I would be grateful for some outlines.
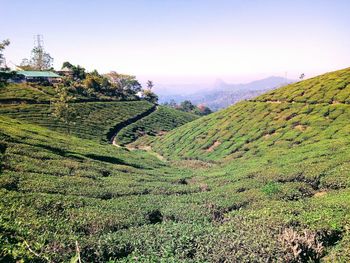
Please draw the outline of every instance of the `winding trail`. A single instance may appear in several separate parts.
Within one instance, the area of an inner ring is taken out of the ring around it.
[[[121,130],[129,125],[130,125],[141,119],[146,117],[157,110],[158,110],[158,105],[153,105],[153,107],[146,111],[141,114],[137,115],[134,117],[120,123],[115,126],[107,135],[109,142],[115,146],[120,148],[124,147],[131,151],[136,150],[142,150],[146,151],[157,158],[162,161],[167,161],[166,158],[159,154],[155,152],[154,152],[150,146],[145,146],[138,148],[123,146],[119,145],[116,141],[116,137]]]
[[[112,144],[118,147],[122,147],[115,141],[116,137],[121,130],[127,126],[128,126],[146,117],[157,110],[158,108],[158,106],[157,105],[153,105],[151,108],[144,112],[131,118],[119,123],[112,129],[108,132],[107,137],[108,141]]]

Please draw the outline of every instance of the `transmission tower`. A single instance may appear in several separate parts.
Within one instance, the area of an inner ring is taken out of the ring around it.
[[[38,48],[42,48],[43,49],[44,42],[43,39],[43,35],[37,34],[39,35],[34,35],[34,46]]]
[[[32,56],[34,59],[34,67],[38,70],[42,70],[44,66],[44,47],[43,36],[38,34],[34,36],[34,48]]]

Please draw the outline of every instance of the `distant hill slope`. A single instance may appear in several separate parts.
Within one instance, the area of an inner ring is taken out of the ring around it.
[[[154,136],[161,133],[168,132],[173,129],[177,127],[192,121],[200,117],[193,114],[162,106],[158,106],[156,111],[152,113],[146,117],[128,126],[121,130],[118,134],[116,138],[117,143],[121,144],[125,144],[130,143],[143,136],[146,135]]]
[[[206,160],[213,160],[234,159],[248,154],[261,155],[267,150],[278,149],[286,149],[305,146],[320,141],[331,144],[333,140],[340,140],[349,139],[350,125],[348,121],[350,117],[350,69],[348,68],[289,85],[260,96],[253,100],[242,102],[227,109],[197,120],[171,132],[154,143],[155,147],[163,154],[180,158],[198,158]]]

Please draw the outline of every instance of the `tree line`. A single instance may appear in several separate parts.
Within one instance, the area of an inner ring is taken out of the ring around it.
[[[114,100],[132,100],[143,99],[154,103],[158,103],[158,97],[151,89],[155,86],[151,80],[147,82],[146,88],[143,88],[134,75],[122,74],[112,71],[106,74],[101,74],[96,70],[89,72],[83,67],[79,65],[74,65],[68,61],[63,63],[61,70],[55,71],[61,74],[61,81],[58,85],[66,87],[68,92],[77,97],[85,97],[97,99]],[[30,59],[24,58],[20,65],[21,70],[43,71],[47,70],[54,71],[52,64],[53,60],[52,56],[44,50],[43,46],[37,45],[32,49]],[[3,53],[6,47],[10,44],[10,40],[5,40],[0,43],[0,81],[3,85],[16,74],[7,67],[6,61]],[[43,81],[37,81],[43,85],[52,85],[45,80]],[[69,70],[66,75],[62,69]]]
[[[173,100],[169,101],[171,102],[167,102],[163,103],[163,105],[169,107],[182,111],[191,113],[202,116],[212,113],[212,110],[208,107],[203,104],[195,105],[189,100],[186,100],[178,104]]]

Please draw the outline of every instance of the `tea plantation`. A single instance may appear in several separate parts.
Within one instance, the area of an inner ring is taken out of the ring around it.
[[[156,135],[163,134],[173,129],[186,123],[194,120],[198,118],[198,116],[190,113],[184,112],[167,107],[163,106],[159,106],[156,111],[132,124],[126,127],[117,135],[116,140],[121,144],[125,144],[130,143],[145,135],[155,136]]]
[[[345,90],[349,93],[350,69],[345,69],[291,85],[249,101],[242,102],[225,110],[192,121],[161,136],[155,136],[151,141],[152,150],[166,157],[166,162],[147,152],[118,147],[100,142],[104,134],[120,120],[105,122],[113,107],[107,106],[106,112],[96,106],[113,104],[83,103],[79,111],[83,112],[84,105],[99,116],[90,120],[99,128],[92,132],[88,120],[77,120],[83,132],[73,129],[72,135],[67,135],[63,127],[57,128],[47,120],[40,122],[41,117],[28,117],[42,110],[43,105],[2,105],[0,119],[0,142],[1,164],[0,187],[0,261],[9,262],[77,262],[78,255],[83,262],[350,262],[350,104],[336,97]],[[191,118],[161,108],[118,131],[117,140],[127,144],[143,134],[154,135],[162,131],[167,131]],[[133,114],[129,103],[143,102],[112,102],[126,107],[125,114],[133,115],[153,107],[148,103],[136,108]]]
[[[74,103],[72,105],[76,112],[76,117],[74,122],[70,128],[71,133],[79,137],[83,138],[103,140],[107,140],[108,133],[113,130],[112,128],[118,124],[144,112],[152,108],[154,104],[144,101],[138,101],[124,102],[96,102]],[[6,104],[4,105],[0,105],[0,114],[13,118],[40,125],[60,132],[67,133],[67,128],[65,124],[55,118],[52,114],[52,110],[49,104]]]

